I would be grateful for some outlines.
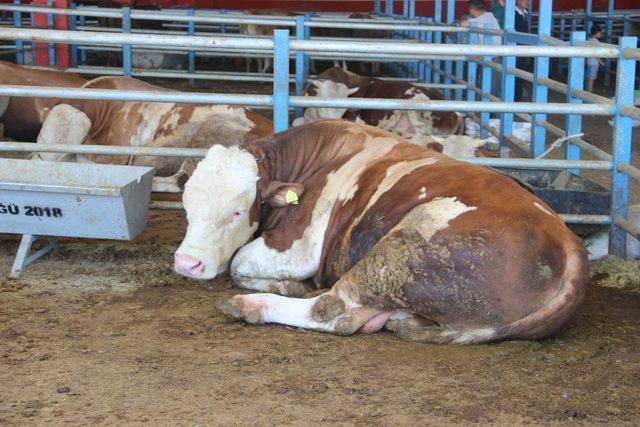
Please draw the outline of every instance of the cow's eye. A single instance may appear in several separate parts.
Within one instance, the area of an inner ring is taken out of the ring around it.
[[[241,209],[236,211],[231,215],[231,221],[233,221],[237,220],[242,217],[245,211]]]

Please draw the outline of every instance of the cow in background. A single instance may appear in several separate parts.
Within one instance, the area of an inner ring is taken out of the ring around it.
[[[42,119],[37,108],[36,103],[42,106],[53,106],[58,100],[50,98],[14,97],[0,97],[0,122],[4,127],[4,136],[8,138],[23,142],[35,142],[42,126]],[[14,85],[58,87],[80,87],[85,84],[86,80],[78,75],[59,71],[40,70],[17,65],[9,62],[0,61],[0,85]]]
[[[274,30],[279,29],[287,29],[291,31],[294,30],[293,36],[295,36],[295,27],[283,27],[267,25],[251,24],[239,24],[239,33],[251,36],[264,36],[273,37]],[[278,9],[251,9],[243,11],[245,15],[268,16],[296,16],[296,13]],[[266,73],[272,66],[271,56],[268,56],[263,58],[258,57],[256,58],[257,68],[257,72],[262,73]],[[252,59],[248,57],[246,59],[246,71],[250,73],[251,67]]]
[[[385,30],[338,28],[312,27],[310,33],[311,37],[357,39],[390,39],[392,32]],[[358,67],[360,72],[364,73],[368,73],[372,75],[380,75],[380,62],[370,62],[370,67],[368,70],[364,61],[358,61]],[[349,19],[373,19],[371,15],[364,13],[353,13],[348,16]],[[333,60],[333,66],[337,67],[341,66],[344,70],[348,69],[346,60]],[[314,59],[311,63],[311,71],[314,73],[318,72],[316,62]]]
[[[150,52],[134,50],[131,55],[132,68],[155,69],[183,69],[187,58],[185,54]],[[156,20],[134,19],[131,22],[132,30],[136,29],[138,30],[143,29],[147,32],[161,31],[165,29],[163,26],[163,21]],[[122,18],[98,17],[98,27],[122,29]],[[107,66],[114,67],[122,67],[121,52],[107,52]],[[163,10],[161,6],[150,3],[139,3],[134,3],[132,10],[151,11],[158,11]],[[128,5],[111,0],[103,0],[96,3],[98,7],[116,9],[121,9]]]
[[[307,108],[303,116],[293,121],[294,126],[325,119],[341,119],[375,126],[405,138],[416,144],[425,146],[431,143],[438,143],[433,137],[446,137],[452,135],[465,135],[465,125],[462,115],[451,112],[351,109],[341,108]],[[313,78],[302,95],[335,98],[371,98],[421,100],[442,99],[435,91],[403,81],[382,80],[371,77],[361,76],[338,67],[334,67]]]
[[[37,140],[39,144],[66,144],[73,145],[88,144],[122,146],[196,148],[209,148],[216,144],[241,146],[249,140],[273,133],[272,121],[243,106],[190,104],[93,100],[63,100],[52,108],[48,103],[38,108],[44,122]],[[63,153],[41,153],[35,158],[45,160],[58,161],[74,159],[80,162],[104,163],[126,165],[149,166],[156,169],[153,185],[153,191],[179,192],[194,167],[194,161],[182,158],[139,156],[70,155]],[[83,88],[131,91],[173,92],[135,79],[122,77],[101,77],[88,82]]]

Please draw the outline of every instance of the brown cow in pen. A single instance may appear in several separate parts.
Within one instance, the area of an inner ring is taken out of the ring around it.
[[[210,148],[213,144],[234,145],[243,145],[247,140],[272,134],[272,121],[242,106],[95,100],[63,100],[52,108],[48,103],[39,109],[44,121],[37,142],[43,144],[68,144],[72,145],[89,144],[123,146],[197,148]],[[181,158],[140,156],[132,157],[126,156],[76,155],[76,161],[154,167],[156,171],[153,188],[157,191],[178,192],[193,169],[192,161]],[[121,77],[101,77],[88,82],[84,87],[88,89],[106,89],[128,91],[170,92],[170,90],[154,86],[136,79]],[[41,153],[38,158],[46,160],[64,160],[75,156],[62,153]]]
[[[553,334],[571,318],[584,295],[588,263],[584,245],[546,204],[509,178],[491,170],[462,162],[410,143],[381,129],[342,121],[319,121],[246,144],[244,148],[214,146],[186,184],[183,199],[189,222],[185,237],[175,255],[175,271],[196,279],[212,279],[228,270],[239,287],[268,293],[238,295],[218,306],[225,315],[252,323],[277,323],[338,334],[371,333],[387,327],[403,338],[427,342],[474,343],[516,338],[535,339]],[[308,280],[328,292],[305,300],[278,295],[299,295],[312,289]]]
[[[42,119],[36,106],[36,102],[44,106],[48,105],[53,106],[58,101],[50,98],[16,97],[0,97],[0,120],[4,127],[4,136],[23,142],[35,142],[42,125]],[[80,87],[86,83],[85,79],[75,74],[54,71],[34,69],[3,61],[0,61],[0,84],[5,85],[68,87]]]

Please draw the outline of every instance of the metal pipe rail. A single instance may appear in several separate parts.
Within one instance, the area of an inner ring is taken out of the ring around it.
[[[618,165],[618,170],[625,173],[631,178],[637,181],[640,181],[640,169],[634,167],[630,165],[625,163],[622,163]]]
[[[289,105],[294,107],[313,108],[355,108],[381,110],[418,110],[448,112],[513,112],[557,114],[606,115],[613,115],[613,106],[604,105],[582,104],[549,103],[545,104],[517,102],[509,103],[456,101],[442,100],[404,100],[373,98],[331,98],[296,96],[290,96]],[[183,92],[126,91],[104,89],[61,88],[9,85],[0,86],[0,95],[19,97],[53,97],[68,99],[108,100],[154,102],[179,102],[201,104],[222,104],[260,106],[273,106],[273,95],[253,95]]]
[[[81,154],[152,156],[200,158],[204,157],[208,150],[202,149],[155,147],[134,147],[87,145],[41,144],[18,142],[0,142],[0,151],[13,152],[47,152]],[[612,170],[612,162],[592,160],[581,160],[575,161],[557,160],[491,158],[465,158],[460,160],[473,164],[491,167],[520,168],[556,168],[560,169],[569,168],[597,170]]]
[[[559,214],[560,218],[566,223],[581,224],[598,224],[607,225],[611,224],[611,215],[591,215],[569,214]]]
[[[638,120],[640,120],[640,108],[633,106],[624,106],[620,108],[620,114],[624,116],[632,118]]]
[[[634,224],[627,220],[628,219],[621,218],[617,218],[614,222],[617,226],[621,228],[625,231],[630,234],[635,238],[639,240],[640,240],[640,228],[634,227]]]
[[[130,13],[131,19],[162,21],[227,24],[252,24],[270,26],[279,26],[296,27],[295,17],[280,16],[244,15],[230,16],[226,15],[188,15],[184,13],[179,13],[160,11],[150,11],[133,8]],[[387,31],[399,30],[399,25],[402,31],[429,31],[452,32],[469,32],[468,28],[446,25],[421,25],[414,22],[399,22],[393,21],[379,22],[379,20],[354,20],[347,18],[342,22],[336,22],[332,20],[312,20],[303,24],[309,27],[332,28],[363,29]],[[121,18],[123,12],[107,8],[101,8],[90,9],[86,8],[66,9],[59,9],[41,6],[28,6],[4,4],[0,4],[0,11],[7,11],[27,13],[43,13],[55,15],[100,17],[111,18]]]
[[[590,215],[568,214],[558,214],[562,221],[566,223],[581,224],[610,224],[611,220],[611,217],[607,215]],[[182,202],[160,201],[151,201],[149,204],[149,209],[156,210],[183,210],[184,206]]]
[[[612,105],[615,103],[612,99],[580,89],[574,89],[572,92],[573,97],[593,104],[601,104]],[[568,89],[567,85],[558,81],[545,77],[540,77],[537,82],[543,85],[550,89],[562,94],[566,95]],[[534,80],[533,73],[529,72],[513,67],[508,67],[507,70],[508,73],[527,81],[533,84]],[[498,72],[502,72],[502,65],[491,61],[484,61],[473,58],[469,59],[477,63],[488,67]],[[622,107],[627,109],[631,114],[635,114],[635,111],[630,110],[629,107]],[[630,107],[636,109],[636,107]]]
[[[577,146],[581,149],[597,158],[601,160],[612,161],[612,156],[599,148],[591,144],[583,139],[578,137],[571,138],[571,143]],[[547,121],[543,120],[537,123],[556,136],[562,138],[566,136],[566,132],[560,128]]]
[[[470,118],[477,123],[484,129],[492,135],[500,140],[501,138],[509,148],[515,151],[520,155],[524,155],[526,157],[530,157],[530,151],[523,141],[519,139],[512,135],[504,136],[501,135],[500,132],[492,128],[486,123],[482,123],[481,118],[474,114],[469,114]]]
[[[516,56],[521,57],[550,57],[565,58],[576,57],[618,58],[619,54],[618,49],[609,47],[584,47],[520,46],[515,50],[506,44],[501,46],[453,44],[446,45],[434,44],[397,44],[370,42],[355,42],[347,44],[333,41],[301,40],[289,39],[289,50],[309,53],[320,52],[337,52],[375,54],[402,54],[419,59],[423,56],[436,55]],[[81,32],[61,30],[51,30],[16,28],[0,28],[0,39],[54,42],[76,44],[77,43],[127,45],[184,47],[193,48],[218,48],[241,49],[249,48],[274,49],[274,42],[270,39],[191,36],[139,34],[115,34],[100,32]]]
[[[623,50],[623,58],[628,59],[635,59],[639,61],[640,61],[640,48],[628,48]]]

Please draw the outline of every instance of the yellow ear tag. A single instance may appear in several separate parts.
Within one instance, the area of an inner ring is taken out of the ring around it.
[[[297,205],[299,204],[298,200],[298,196],[294,191],[289,189],[286,193],[285,196],[285,200],[287,204],[292,205]]]

